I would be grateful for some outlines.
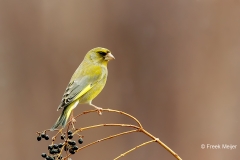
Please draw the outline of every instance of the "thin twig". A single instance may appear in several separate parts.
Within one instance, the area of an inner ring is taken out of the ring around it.
[[[112,112],[119,113],[129,117],[138,123],[139,127],[142,128],[142,125],[141,124],[136,118],[129,114],[122,111],[115,110],[109,109],[103,109],[101,111],[105,112],[103,111]],[[85,114],[86,114],[94,112],[98,112],[98,110],[88,110],[90,111],[85,111],[79,114],[75,117],[74,116],[75,119]],[[68,122],[68,123],[72,123],[70,122],[72,121]]]
[[[120,158],[133,151],[138,148],[150,143],[155,142],[157,141],[155,140],[151,140],[149,141],[148,141],[137,146],[125,152],[119,156],[114,159],[115,160],[119,159]]]
[[[151,138],[157,142],[162,146],[168,151],[176,158],[179,160],[183,160],[177,155],[179,154],[177,154],[165,144],[161,141],[160,140],[160,139],[155,137],[151,134],[142,128],[141,131],[142,132],[144,133]]]
[[[82,128],[76,129],[73,134],[76,134],[78,132],[82,132],[84,130],[95,128],[99,127],[110,126],[116,126],[125,127],[129,127],[134,128],[139,130],[140,128],[138,126],[127,124],[97,124],[99,125],[95,125]]]
[[[77,152],[85,148],[97,143],[103,141],[114,138],[118,136],[121,136],[122,135],[131,133],[139,131],[138,130],[137,128],[136,130],[132,130],[128,131],[113,135],[106,137],[101,139],[88,144],[78,149]]]
[[[55,141],[58,134],[59,134],[60,132],[61,134],[63,129],[59,129],[56,135],[52,137],[52,141]]]
[[[102,109],[107,111],[110,112],[114,112],[122,114],[131,118],[137,122],[140,128],[143,128],[141,124],[138,120],[136,120],[138,119],[133,116],[129,114],[122,111],[115,110],[109,109]]]

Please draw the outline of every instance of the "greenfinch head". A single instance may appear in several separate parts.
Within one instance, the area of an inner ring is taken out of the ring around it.
[[[105,64],[105,65],[111,60],[115,59],[115,57],[111,54],[110,50],[109,50],[105,48],[99,47],[97,47],[89,51],[86,55],[84,59],[85,59],[94,63]]]

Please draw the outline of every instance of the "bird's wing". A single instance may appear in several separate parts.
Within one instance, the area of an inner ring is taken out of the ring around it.
[[[87,92],[102,79],[102,75],[100,74],[96,74],[93,76],[88,76],[86,75],[82,77],[80,77],[73,81],[69,83],[65,92],[62,99],[61,103],[58,108],[57,110],[58,110],[67,106],[73,102],[74,101],[78,99]]]

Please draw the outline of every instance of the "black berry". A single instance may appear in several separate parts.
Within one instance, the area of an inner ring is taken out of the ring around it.
[[[61,135],[61,139],[64,140],[65,136],[63,135]]]
[[[58,146],[58,148],[62,148],[63,146],[63,144],[61,142]]]
[[[53,148],[52,144],[51,146],[50,144],[48,147],[49,150],[52,150]]]
[[[72,150],[73,149],[74,150],[78,150],[78,146],[73,146]]]
[[[45,140],[49,140],[49,136],[47,134],[45,137]]]
[[[41,136],[43,138],[47,137],[46,136],[45,133],[42,133]]]
[[[48,160],[54,160],[54,158],[49,156],[45,159]]]
[[[76,143],[75,141],[68,141],[68,144],[73,146],[77,144]]]
[[[69,149],[69,151],[71,154],[75,154],[75,151],[73,149]]]
[[[58,149],[52,149],[54,150],[50,150],[50,154],[53,154],[60,153],[60,150]]]
[[[48,157],[47,156],[46,153],[42,153],[41,157],[42,156],[44,158]]]
[[[66,151],[68,150],[68,146],[66,144],[64,147],[65,152]]]
[[[57,149],[53,151],[56,153],[60,153],[60,149]]]
[[[55,143],[53,146],[54,149],[57,149],[58,147],[57,143],[56,145]]]
[[[50,154],[55,154],[55,150],[53,148],[51,151],[50,149]]]
[[[68,135],[68,138],[71,139],[73,138],[73,135],[69,134],[71,135]]]
[[[82,144],[83,143],[83,139],[81,137],[78,141],[79,144]]]
[[[38,136],[37,139],[39,142],[41,140],[41,136]]]
[[[69,135],[73,134],[72,133],[72,131],[70,130],[66,133]]]

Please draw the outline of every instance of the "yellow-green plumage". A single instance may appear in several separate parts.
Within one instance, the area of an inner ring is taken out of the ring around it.
[[[108,73],[107,66],[109,60],[114,59],[114,58],[108,49],[99,47],[98,47],[89,51],[86,55],[84,59],[75,72],[72,77],[67,87],[62,99],[61,103],[58,108],[58,110],[62,108],[63,108],[62,114],[60,116],[57,121],[50,130],[53,130],[60,126],[65,127],[66,124],[71,112],[78,104],[78,103],[83,104],[89,104],[97,108],[99,108],[91,104],[92,100],[100,93],[105,85],[107,78]]]

